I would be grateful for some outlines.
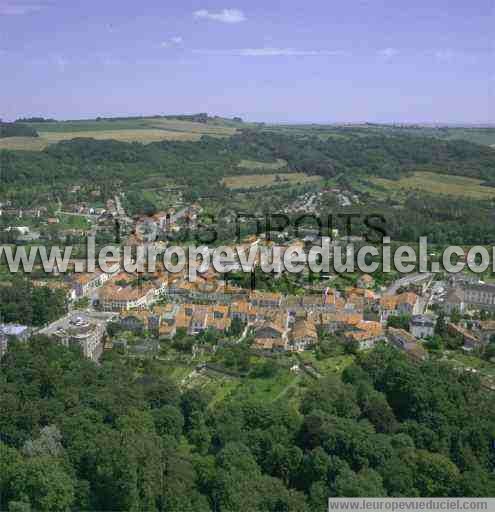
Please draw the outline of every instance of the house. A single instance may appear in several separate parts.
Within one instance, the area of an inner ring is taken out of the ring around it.
[[[231,319],[237,319],[243,322],[243,323],[254,322],[257,318],[256,308],[244,300],[241,300],[231,303],[229,310],[229,314]]]
[[[449,313],[456,309],[460,312],[464,312],[467,308],[476,309],[495,310],[495,285],[474,282],[471,280],[465,280],[450,289],[447,295],[445,306],[446,311]]]
[[[356,325],[363,320],[363,314],[359,312],[353,312],[341,311],[343,312],[329,313],[325,312],[320,314],[319,322],[322,329],[323,330],[328,333],[334,333],[347,327]]]
[[[252,291],[250,294],[249,299],[252,305],[256,307],[262,307],[277,308],[281,306],[282,299],[282,295],[279,293],[274,293],[258,291]]]
[[[368,274],[364,274],[360,276],[361,277],[357,280],[357,284],[356,282],[358,288],[365,288],[363,289],[371,288],[374,286],[375,282],[372,276]]]
[[[409,323],[409,329],[412,335],[416,338],[425,338],[433,336],[436,323],[436,318],[431,315],[420,314],[412,316]]]
[[[444,307],[444,311],[449,315],[456,311],[462,313],[467,309],[467,305],[464,301],[462,290],[455,288],[451,288],[448,292],[445,300]]]
[[[410,357],[415,360],[425,360],[427,357],[427,352],[414,336],[405,330],[388,327],[387,336],[392,345],[404,352]]]
[[[418,295],[412,292],[405,292],[396,296],[397,300],[397,310],[399,315],[413,315],[419,313],[419,299]]]
[[[166,306],[155,306],[148,316],[148,331],[156,336],[161,336],[171,338],[175,336],[176,332],[176,318],[179,314],[180,306],[177,304],[167,304]]]
[[[124,311],[120,316],[120,325],[125,329],[139,334],[143,332],[147,326],[148,320],[148,312],[144,311],[136,311],[130,312]]]
[[[255,329],[255,342],[254,344],[255,348],[269,350],[287,350],[287,337],[288,329],[279,323],[269,321],[265,321]]]
[[[396,314],[397,308],[397,300],[396,296],[392,295],[385,295],[380,298],[379,306],[380,318],[381,323],[386,323],[389,317]]]
[[[89,296],[92,292],[100,287],[109,280],[111,274],[109,274],[99,271],[84,273],[78,274],[74,274],[72,281],[73,283],[71,297],[74,301]]]
[[[209,317],[207,308],[203,307],[197,307],[193,309],[191,316],[191,320],[189,325],[188,334],[192,335],[196,335],[206,330],[208,326],[208,321]]]
[[[40,332],[40,334],[45,334],[65,346],[78,346],[84,356],[97,362],[103,350],[103,341],[106,331],[106,320],[102,320],[98,318],[76,312],[68,315],[51,324]]]
[[[139,284],[137,280],[128,274],[122,273],[114,278],[112,282],[107,283],[100,289],[99,294],[100,307],[104,311],[125,311],[133,309],[145,309],[157,301],[160,295],[160,285],[150,281],[145,281]]]
[[[209,306],[209,322],[210,326],[219,331],[224,331],[231,327],[231,320],[229,316],[229,308],[226,306],[219,305]]]
[[[318,336],[315,324],[311,321],[302,319],[296,321],[290,335],[288,346],[288,351],[293,351],[300,352],[317,344],[318,340]]]
[[[27,341],[31,335],[32,330],[28,327],[23,325],[17,324],[0,324],[0,333],[1,333],[8,338],[12,338],[21,341]]]
[[[412,292],[405,292],[398,295],[386,295],[381,297],[379,306],[380,312],[380,321],[385,324],[390,316],[413,315],[420,313],[420,304],[418,295]]]
[[[375,344],[384,339],[384,334],[382,326],[379,322],[362,320],[350,327],[348,331],[344,333],[344,338],[346,342],[355,341],[359,344],[359,350],[371,349]]]
[[[462,289],[463,297],[464,301],[469,307],[477,309],[486,309],[491,310],[495,309],[495,285],[480,283],[476,284],[465,284]]]

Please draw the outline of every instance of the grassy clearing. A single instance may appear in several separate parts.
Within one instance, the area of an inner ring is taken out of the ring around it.
[[[57,216],[60,222],[59,227],[62,229],[87,229],[91,226],[91,222],[87,218],[83,216],[69,215],[63,215],[59,214]]]
[[[303,361],[307,363],[311,363],[321,374],[325,375],[333,373],[342,373],[346,367],[353,363],[354,359],[353,355],[346,354],[333,356],[323,359],[317,359],[313,352],[304,352],[300,354]]]
[[[249,160],[241,160],[237,167],[255,170],[270,170],[275,171],[279,169],[287,167],[287,162],[282,159],[277,159],[276,162],[271,162],[273,163],[259,161]]]
[[[424,192],[470,197],[474,199],[490,199],[495,197],[495,188],[480,185],[482,180],[451,175],[438,174],[427,172],[416,172],[411,176],[402,178],[398,181],[379,178],[370,178],[370,181],[377,185],[384,187],[388,190],[401,192],[416,190]]]
[[[310,176],[304,173],[281,173],[277,174],[253,175],[242,175],[223,178],[222,182],[225,186],[231,189],[260,188],[274,185],[293,184],[300,184],[310,182],[322,181],[322,178],[318,176]]]
[[[243,379],[240,385],[233,391],[231,395],[234,400],[236,396],[243,397],[249,396],[253,400],[257,400],[263,402],[272,402],[288,394],[288,388],[293,388],[300,380],[299,376],[286,370],[281,370],[272,378],[249,378]]]
[[[228,126],[223,126],[192,122],[161,119],[152,119],[148,120],[143,120],[143,124],[151,128],[156,128],[176,132],[181,132],[195,134],[215,136],[226,137],[233,135],[237,131],[236,128]]]

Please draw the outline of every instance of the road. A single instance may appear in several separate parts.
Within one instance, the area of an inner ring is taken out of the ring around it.
[[[114,196],[115,205],[118,216],[118,217],[127,222],[132,223],[133,221],[134,220],[129,217],[128,217],[124,208],[122,205],[120,197],[117,195]]]
[[[431,278],[433,274],[431,273],[416,273],[404,277],[397,280],[387,289],[384,295],[392,295],[396,294],[399,288],[411,285],[412,284],[416,284]]]

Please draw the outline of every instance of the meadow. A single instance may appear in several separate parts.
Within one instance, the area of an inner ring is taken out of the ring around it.
[[[475,199],[487,200],[495,198],[495,188],[482,185],[482,181],[478,179],[464,177],[452,175],[440,174],[428,172],[416,172],[410,176],[405,177],[398,180],[392,180],[380,178],[370,178],[371,182],[389,191],[406,192],[415,190],[430,193],[469,197]]]
[[[266,162],[251,160],[241,160],[237,167],[244,168],[254,170],[270,170],[275,171],[287,167],[287,162],[282,159],[278,159],[274,162]]]
[[[260,188],[275,185],[291,184],[290,185],[320,181],[323,179],[319,176],[310,176],[304,173],[280,173],[276,174],[254,174],[234,176],[224,178],[222,182],[228,189],[249,189]]]

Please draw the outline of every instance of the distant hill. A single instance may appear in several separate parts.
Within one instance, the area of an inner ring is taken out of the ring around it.
[[[10,125],[15,126],[15,131],[8,130],[9,138],[0,141],[0,149],[27,150],[38,151],[58,142],[80,138],[91,138],[99,140],[114,140],[128,142],[136,142],[145,144],[167,140],[178,141],[199,141],[203,136],[220,137],[229,137],[236,133],[239,129],[247,127],[249,123],[243,123],[241,118],[228,119],[209,115],[205,113],[188,115],[159,115],[148,117],[113,117],[109,118],[99,117],[95,119],[57,121],[40,117],[35,117],[20,119]],[[32,132],[20,131],[21,126],[32,128]],[[40,136],[35,137],[34,132]]]
[[[51,122],[55,122],[56,120],[52,118],[34,117],[31,117],[27,118],[20,118],[15,121],[15,123],[34,123]]]

